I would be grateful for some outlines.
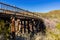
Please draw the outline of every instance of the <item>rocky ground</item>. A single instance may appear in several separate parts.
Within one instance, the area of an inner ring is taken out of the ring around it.
[[[44,20],[46,27],[46,34],[43,38],[43,40],[60,40],[60,23],[59,19],[44,19]],[[39,37],[41,36],[37,36],[37,39],[39,40]]]

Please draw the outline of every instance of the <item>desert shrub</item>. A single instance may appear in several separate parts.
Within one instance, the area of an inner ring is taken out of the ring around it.
[[[57,23],[56,27],[59,31],[60,29],[60,23]]]
[[[10,28],[11,27],[5,26],[6,22],[5,24],[4,20],[0,20],[0,35],[1,33],[4,37],[4,40],[7,40],[9,36]]]

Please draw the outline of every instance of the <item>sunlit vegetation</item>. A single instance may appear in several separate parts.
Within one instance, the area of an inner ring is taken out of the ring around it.
[[[60,23],[57,23],[56,29],[57,28],[59,31],[60,29]]]
[[[47,29],[48,31],[46,31],[46,40],[60,40],[60,32],[58,31],[58,29],[54,29],[55,31]],[[55,32],[56,31],[56,32]]]
[[[4,39],[2,37],[3,40],[7,40],[9,36],[10,28],[7,26],[5,26],[4,20],[0,20],[0,35],[3,35]]]

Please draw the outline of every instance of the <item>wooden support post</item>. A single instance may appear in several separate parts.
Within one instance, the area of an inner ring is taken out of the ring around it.
[[[24,34],[26,31],[26,21],[24,19]]]
[[[15,23],[16,35],[18,35],[19,31],[20,26],[21,28],[20,24],[20,20],[18,18],[17,21]]]
[[[24,21],[22,21],[22,32],[24,35]]]
[[[39,19],[37,22],[37,26],[38,32],[41,32],[41,27],[43,27],[39,25],[41,25]]]
[[[20,22],[21,23],[19,18],[18,23],[18,36],[20,36],[20,34],[21,32],[20,33],[21,26]]]
[[[11,23],[11,32],[15,32],[15,20],[16,19],[12,18]]]
[[[35,21],[33,21],[33,30],[35,34],[36,32]]]
[[[37,27],[38,23],[36,19],[35,21],[35,24],[36,32],[38,32],[38,25]]]
[[[21,22],[21,30],[20,30],[22,34],[22,20]]]
[[[29,23],[30,30],[32,33],[33,29],[32,31],[32,25],[33,24]]]
[[[20,29],[21,31],[21,21],[19,21],[18,25],[19,23],[19,32],[21,33]]]
[[[34,36],[34,31],[33,20],[31,21],[32,25],[32,33]]]
[[[15,18],[11,18],[11,36],[12,38],[10,39],[15,40]]]
[[[16,19],[15,24],[15,33],[17,36],[18,31],[17,33],[18,24],[18,21]]]
[[[28,33],[30,33],[29,21],[28,22],[27,26],[28,24]]]
[[[35,34],[37,34],[37,31],[36,20],[34,20],[34,24],[35,30]]]
[[[28,21],[24,21],[26,22],[26,33],[28,33]]]
[[[24,33],[24,24],[23,26],[24,22],[24,21],[21,20],[21,33],[25,34]]]
[[[39,33],[41,29],[40,26],[40,20],[39,19],[38,24],[39,28],[38,31]]]

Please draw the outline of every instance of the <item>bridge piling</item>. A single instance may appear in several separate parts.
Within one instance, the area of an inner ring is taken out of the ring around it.
[[[11,37],[10,35],[11,40],[15,40],[15,18],[13,16],[11,19]]]

